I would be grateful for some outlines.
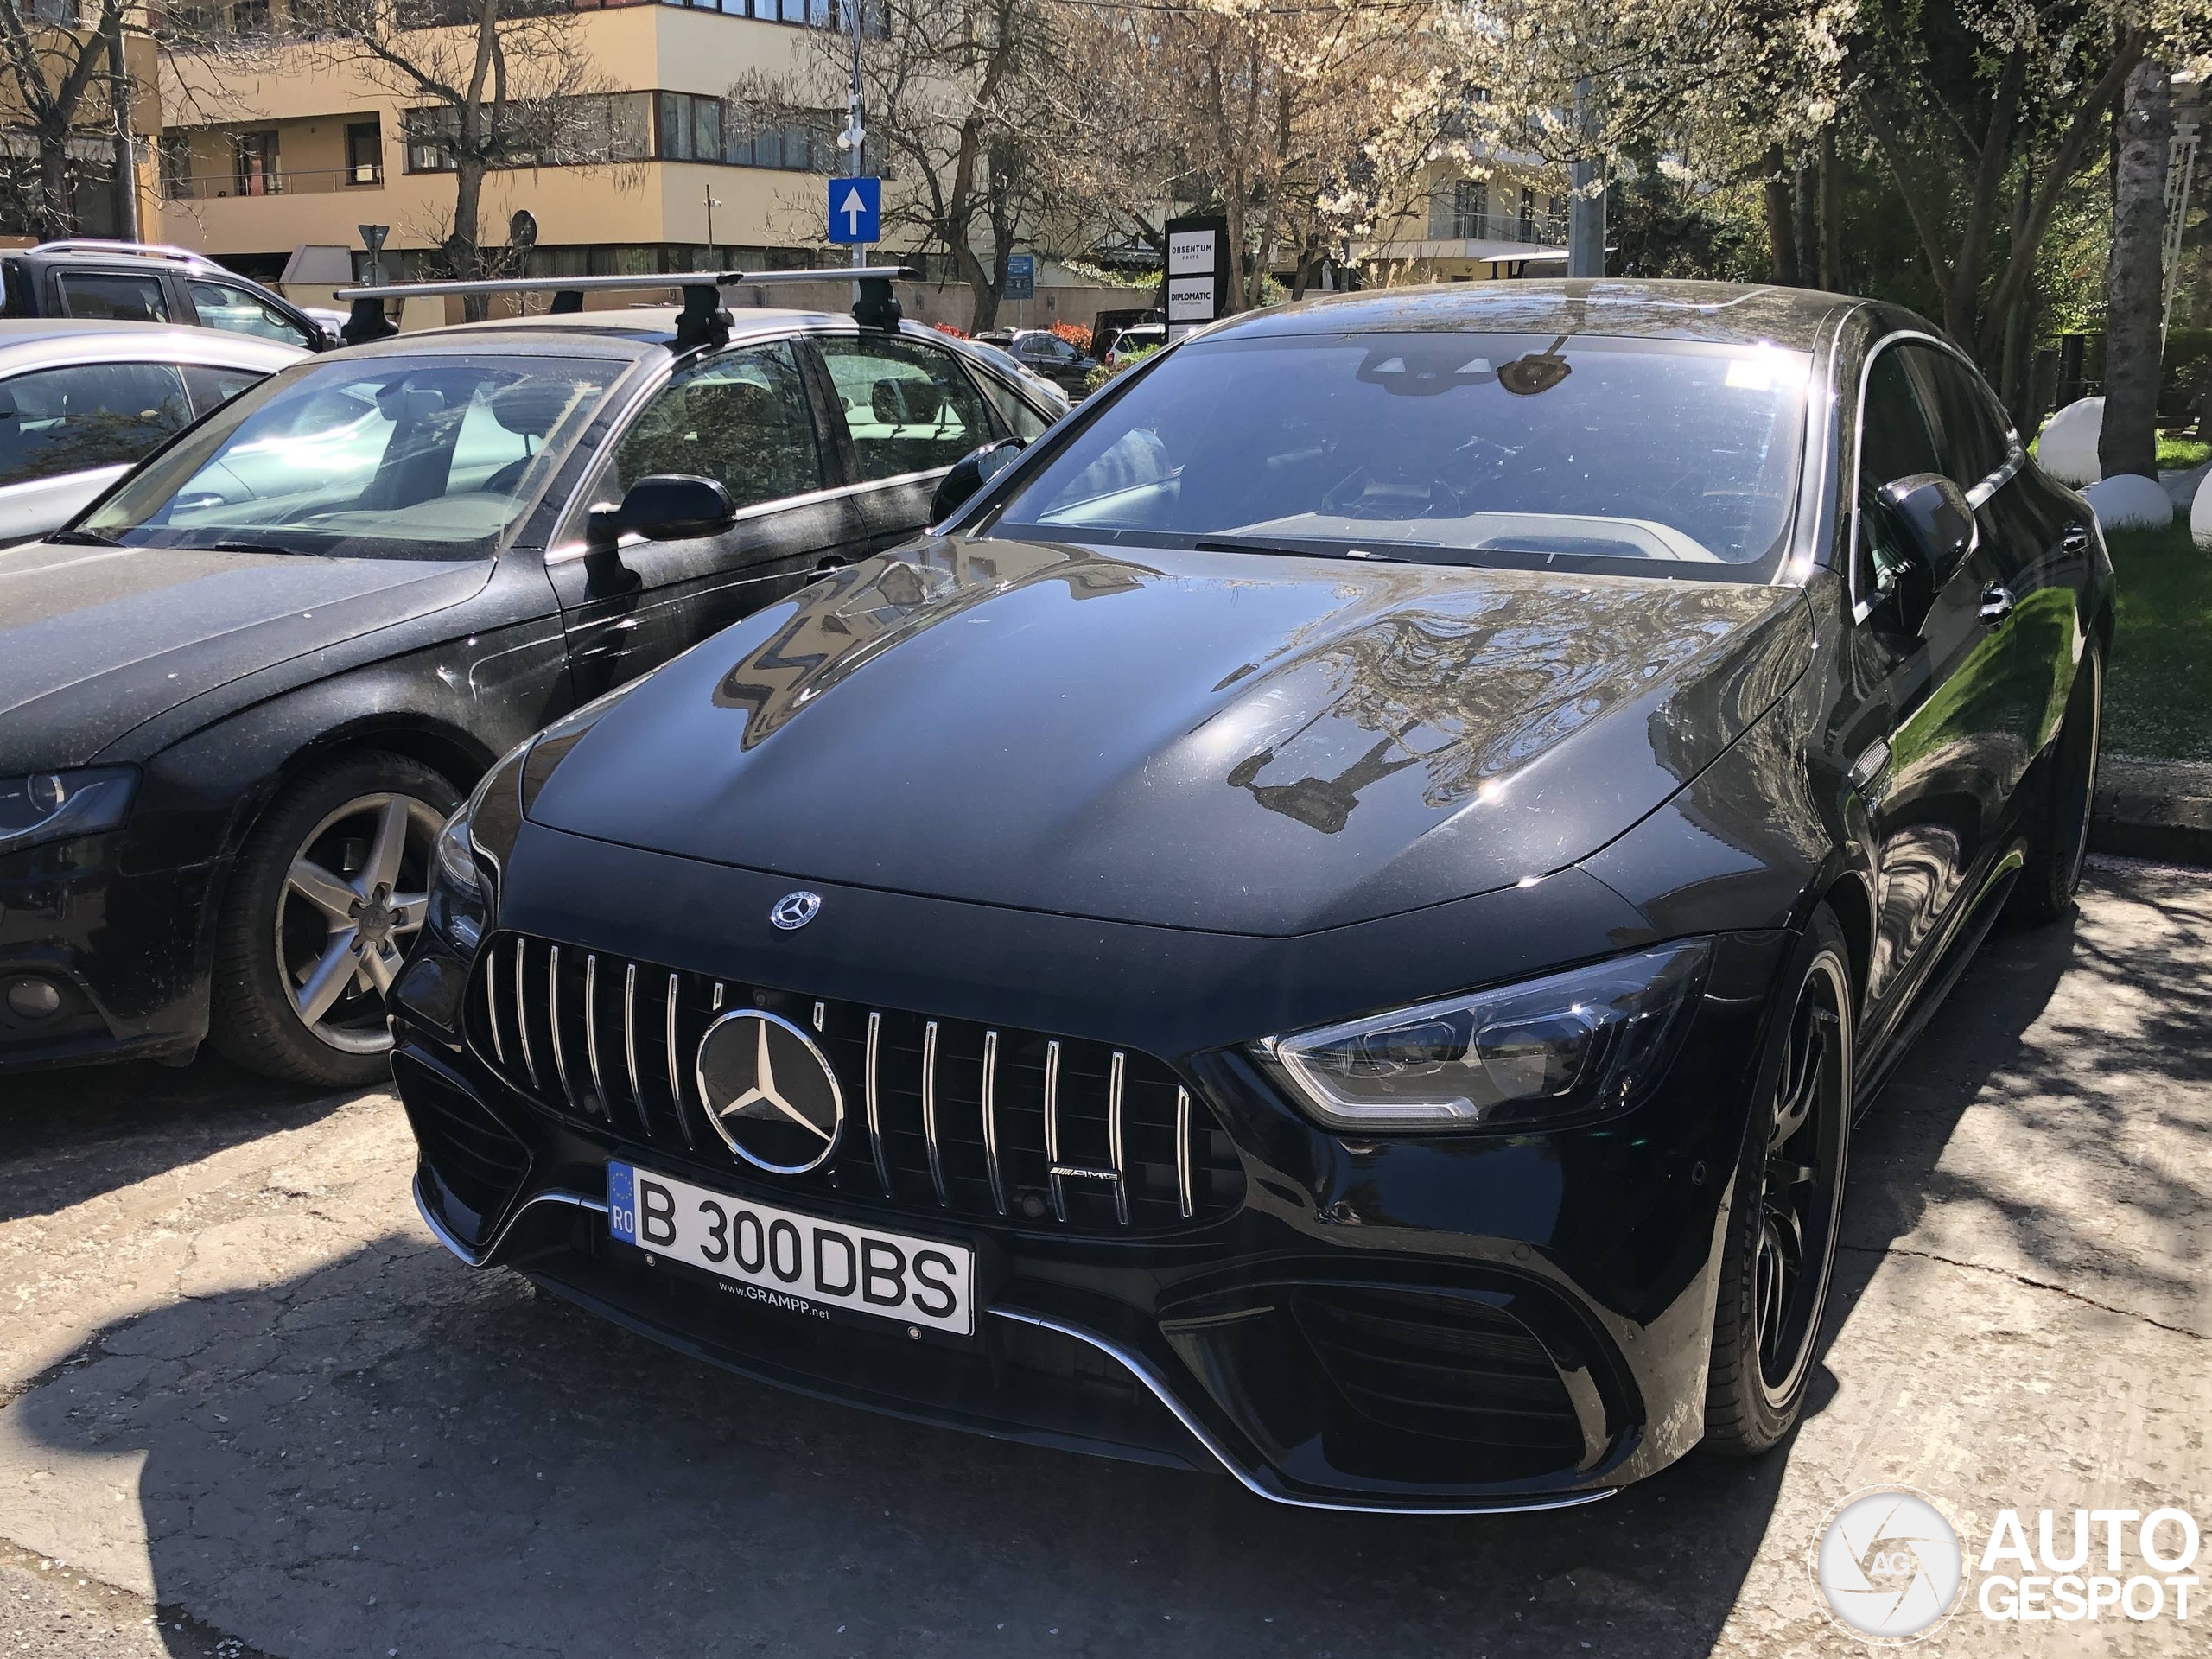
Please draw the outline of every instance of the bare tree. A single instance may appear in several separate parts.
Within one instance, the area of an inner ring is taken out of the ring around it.
[[[600,163],[620,166],[645,160],[647,137],[642,103],[631,120],[584,46],[579,16],[569,6],[548,0],[336,0],[315,10],[312,32],[291,47],[310,65],[353,74],[401,100],[417,100],[406,116],[405,143],[431,150],[455,177],[452,214],[435,232],[444,275],[462,280],[493,274],[499,255],[486,245],[481,219],[486,178],[498,170],[541,166]]]
[[[14,205],[32,233],[53,237],[76,228],[69,197],[72,142],[99,129],[111,118],[106,99],[106,71],[111,41],[119,35],[124,0],[100,0],[99,11],[89,17],[78,16],[74,3],[24,6],[22,0],[0,0],[0,43],[16,99],[35,145],[36,173]]]
[[[1236,309],[1259,304],[1271,271],[1289,266],[1294,294],[1302,293],[1328,257],[1345,254],[1351,239],[1410,209],[1425,165],[1437,155],[1455,93],[1427,26],[1434,10],[1422,1],[1306,0],[1293,5],[1252,6],[1221,0],[1161,7],[1135,0],[1126,6],[1071,5],[1072,60],[1081,63],[1074,143],[1100,160],[1090,185],[1095,214],[1135,238],[1161,246],[1158,209],[1173,201],[1224,215],[1238,263],[1230,303]]]
[[[2105,477],[2127,473],[2157,478],[2156,412],[2162,357],[2163,259],[2168,149],[2171,131],[2170,73],[2156,59],[2147,57],[2134,66],[2127,79],[2116,165],[2112,249],[2108,270],[2104,416],[2100,438],[2100,462]]]
[[[861,60],[867,163],[887,179],[882,220],[887,241],[944,251],[971,293],[971,329],[993,327],[1018,236],[1053,214],[1052,187],[1059,175],[1048,158],[1053,110],[1065,101],[1065,69],[1057,11],[1045,0],[867,0]],[[853,59],[849,32],[813,30],[798,63],[788,72],[753,72],[729,88],[732,118],[752,127],[821,123],[845,105]]]

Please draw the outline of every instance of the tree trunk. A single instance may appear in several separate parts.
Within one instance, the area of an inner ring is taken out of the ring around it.
[[[2122,108],[2120,144],[2115,182],[2113,242],[2108,275],[2104,416],[2100,442],[2100,460],[2104,477],[2135,473],[2156,479],[2156,408],[2160,372],[2163,230],[2165,211],[2165,175],[2171,124],[2170,73],[2164,66],[2146,57],[2130,72]]]
[[[1822,129],[1819,144],[1819,176],[1818,196],[1819,239],[1818,284],[1823,290],[1840,293],[1845,290],[1841,250],[1842,193],[1841,172],[1833,125]]]
[[[1817,213],[1818,175],[1811,156],[1801,153],[1793,173],[1793,241],[1799,257],[1796,284],[1808,289],[1820,286],[1817,266],[1820,232]]]
[[[472,280],[480,276],[480,226],[481,197],[486,169],[484,162],[464,155],[456,157],[456,194],[453,226],[443,248],[448,274],[456,280]],[[464,314],[469,321],[482,321],[489,313],[485,296],[473,294],[464,299]]]
[[[1778,285],[1796,286],[1798,278],[1798,263],[1789,174],[1780,145],[1770,146],[1765,157],[1764,208],[1771,255],[1771,281]]]
[[[43,236],[50,238],[66,235],[73,228],[68,211],[67,130],[55,133],[40,132],[40,199],[36,206]]]

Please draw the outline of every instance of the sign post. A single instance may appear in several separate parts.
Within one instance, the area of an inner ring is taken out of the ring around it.
[[[1227,220],[1224,216],[1200,216],[1169,220],[1166,226],[1168,248],[1165,279],[1165,308],[1169,340],[1175,340],[1224,315],[1228,308],[1231,266]]]
[[[374,286],[382,284],[381,252],[391,228],[387,225],[362,224],[356,226],[369,257],[366,271],[366,285]]]
[[[828,181],[828,238],[832,244],[871,245],[880,240],[881,181],[875,177],[836,177]]]

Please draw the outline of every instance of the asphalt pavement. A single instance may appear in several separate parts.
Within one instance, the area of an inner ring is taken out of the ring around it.
[[[1999,933],[1855,1136],[1842,1265],[1807,1422],[1779,1452],[1749,1466],[1695,1458],[1602,1504],[1544,1516],[1450,1520],[1349,1516],[1266,1506],[1224,1478],[1101,1462],[893,1422],[742,1382],[594,1321],[502,1273],[471,1274],[435,1246],[407,1199],[412,1144],[391,1094],[322,1098],[254,1082],[216,1063],[62,1074],[0,1084],[0,1654],[160,1656],[854,1655],[1192,1656],[1786,1655],[1865,1652],[1825,1616],[1808,1567],[1815,1533],[1838,1499],[1864,1486],[1909,1484],[1939,1498],[1976,1550],[1998,1509],[2181,1506],[2212,1516],[2212,1301],[2204,1274],[2212,1157],[2212,881],[2202,872],[2097,859],[2078,916],[2054,929]],[[2202,1651],[2212,1613],[2190,1619],[2001,1625],[1963,1611],[1921,1651],[1999,1655]]]

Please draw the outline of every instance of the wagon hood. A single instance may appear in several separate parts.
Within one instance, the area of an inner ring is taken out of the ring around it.
[[[1777,698],[1808,659],[1812,630],[1801,594],[1750,584],[1370,563],[1236,552],[1091,550],[1001,541],[941,539],[842,570],[679,658],[610,708],[551,769],[529,809],[533,821],[577,834],[791,876],[1105,918],[1255,934],[1299,933],[1461,897],[1560,869],[1618,835],[1698,772]]]
[[[35,543],[0,551],[0,776],[86,764],[149,719],[247,674],[457,601],[480,588],[489,566],[149,548],[124,549]]]

